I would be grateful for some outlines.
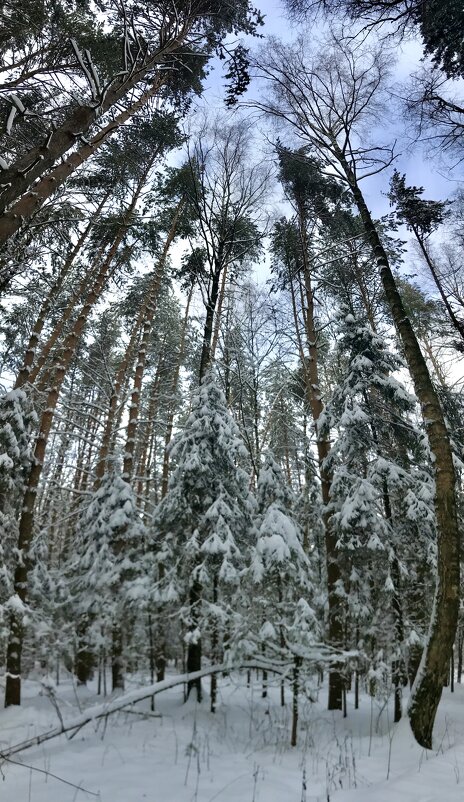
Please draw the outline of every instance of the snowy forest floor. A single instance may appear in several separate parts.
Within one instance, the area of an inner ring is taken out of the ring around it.
[[[103,802],[323,802],[459,802],[464,798],[464,686],[457,686],[454,694],[445,689],[435,728],[435,749],[428,754],[414,743],[406,718],[398,725],[392,726],[392,700],[385,706],[363,694],[359,711],[353,710],[353,693],[348,694],[348,718],[325,711],[326,691],[322,689],[317,703],[301,700],[298,747],[290,748],[291,700],[287,689],[287,707],[281,708],[277,683],[270,686],[268,699],[261,699],[261,683],[254,678],[251,689],[246,687],[244,677],[235,674],[219,681],[219,702],[216,714],[210,714],[207,695],[201,706],[191,699],[184,705],[181,685],[156,696],[156,709],[160,717],[145,717],[126,710],[85,728],[69,741],[64,735],[12,757],[22,766],[1,761],[0,799],[4,802],[82,802],[93,799]],[[0,710],[0,749],[57,725],[57,714],[38,682],[25,682],[23,707]],[[101,701],[93,686],[76,691],[69,680],[56,689],[57,702],[65,720],[83,708]],[[137,711],[149,711],[149,701],[137,704]],[[140,677],[127,683],[128,690],[140,682]],[[44,771],[74,784],[69,786]]]

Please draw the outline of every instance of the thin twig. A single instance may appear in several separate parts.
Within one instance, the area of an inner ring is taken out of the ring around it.
[[[95,797],[99,797],[101,793],[91,791],[70,781],[58,776],[47,770],[17,761],[0,754],[0,758],[12,764],[26,768],[32,771],[36,771],[61,782],[85,793]]]

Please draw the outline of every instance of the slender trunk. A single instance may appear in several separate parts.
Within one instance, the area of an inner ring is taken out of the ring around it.
[[[187,673],[197,672],[201,670],[202,654],[201,638],[199,636],[199,626],[200,612],[199,608],[201,604],[202,592],[202,586],[198,581],[194,580],[190,588],[189,597],[190,622],[189,629],[190,638],[188,643],[187,658]],[[187,685],[187,698],[194,688],[196,691],[198,703],[202,701],[202,691],[201,678],[189,681]]]
[[[370,326],[375,333],[377,329],[374,313],[372,306],[372,299],[366,286],[361,272],[359,268],[356,250],[356,243],[348,243],[348,248],[351,252],[351,261],[354,267],[355,280],[359,290],[360,295],[367,317]]]
[[[394,689],[394,723],[399,722],[402,716],[402,690],[406,673],[403,656],[404,636],[404,622],[402,602],[400,564],[394,546],[391,546],[392,559],[391,564],[391,572],[394,589],[392,596],[392,608],[395,632],[395,654],[392,663],[392,674]],[[384,478],[382,490],[383,504],[386,519],[391,526],[393,522],[392,510],[387,480]],[[375,425],[371,421],[372,436],[378,456],[382,457],[382,450]],[[366,406],[369,407],[369,401],[366,393],[364,395]]]
[[[219,338],[221,320],[223,304],[224,303],[227,274],[228,271],[227,266],[223,270],[221,283],[217,305],[217,309],[215,317],[214,333],[213,335],[211,347],[211,362],[214,362],[216,350]]]
[[[307,228],[304,213],[301,209],[299,215],[299,225],[302,248],[305,310],[304,316],[308,350],[309,354],[305,370],[307,399],[316,429],[316,445],[321,485],[321,492],[324,509],[323,515],[325,547],[328,605],[328,641],[334,648],[341,648],[343,641],[343,632],[341,600],[338,590],[341,575],[337,557],[337,539],[328,510],[332,477],[326,466],[331,443],[319,430],[318,422],[323,410],[323,405],[319,380],[317,336],[314,311],[314,298],[311,277],[311,269],[308,258]],[[341,672],[335,664],[329,671],[328,710],[342,710],[343,677]]]
[[[211,362],[211,343],[213,331],[213,324],[219,290],[219,281],[222,269],[221,260],[221,248],[219,250],[208,296],[200,362],[199,381],[201,383]],[[202,586],[196,579],[192,584],[189,595],[190,620],[191,618],[190,631],[191,635],[198,630],[199,612],[202,594]],[[190,638],[188,643],[187,666],[188,672],[200,670],[202,654],[201,640],[199,633]],[[194,686],[197,691],[197,699],[201,702],[202,695],[201,680],[188,683],[187,696]]]
[[[157,681],[161,681],[165,679],[166,656],[166,630],[164,617],[166,612],[162,605],[159,611],[157,633],[157,645],[155,658],[157,677]],[[165,570],[164,565],[160,562],[158,569],[158,579],[161,584],[165,574]]]
[[[412,224],[411,225],[412,230],[417,240],[427,265],[432,275],[435,284],[441,297],[453,326],[460,336],[464,341],[464,322],[459,320],[456,316],[441,283],[439,276],[434,263],[429,254],[425,246],[424,240],[416,226]]]
[[[462,683],[463,663],[464,638],[464,632],[461,626],[458,631],[458,658],[457,675],[457,679],[458,683]]]
[[[293,747],[297,745],[298,718],[299,712],[298,700],[299,694],[299,673],[302,660],[301,657],[296,656],[294,659],[292,693],[292,716],[291,739],[291,746]]]
[[[459,606],[459,535],[455,488],[455,475],[448,431],[438,396],[430,376],[429,371],[396,285],[387,256],[354,174],[342,153],[338,151],[336,155],[344,170],[377,262],[386,298],[399,336],[421,408],[432,455],[435,474],[435,497],[434,502],[437,525],[437,582],[433,613],[430,624],[429,635],[410,700],[409,715],[412,730],[418,743],[426,748],[431,748],[433,726],[456,634]]]
[[[268,687],[267,683],[268,679],[268,675],[267,671],[263,668],[262,675],[262,682],[263,680],[261,696],[262,698],[266,698],[268,694]],[[264,657],[266,651],[264,642],[261,645],[261,651]]]
[[[136,493],[138,506],[142,509],[144,508],[143,497],[149,466],[148,460],[154,424],[154,419],[158,402],[160,379],[162,366],[164,361],[162,352],[159,357],[156,373],[150,390],[147,410],[146,413],[146,422],[140,431],[139,440],[142,440],[142,444],[136,472],[137,476],[137,489]]]
[[[206,316],[203,334],[202,347],[200,362],[200,373],[199,371],[200,384],[203,379],[207,369],[211,363],[212,354],[211,353],[211,346],[213,331],[213,323],[219,292],[219,282],[222,269],[221,260],[221,254],[219,253],[215,266],[208,298],[206,309]]]
[[[113,627],[112,634],[112,652],[111,657],[112,679],[112,691],[119,690],[124,690],[124,671],[123,648],[123,638],[122,627],[118,624]]]
[[[153,630],[152,617],[149,613],[147,624],[149,640],[149,656],[150,678],[150,683],[154,685],[155,677],[155,656],[153,636]],[[153,713],[155,706],[155,699],[152,695],[150,702],[150,708]],[[164,678],[164,670],[161,679],[157,678],[157,681],[162,681]]]
[[[145,369],[146,359],[158,297],[167,257],[170,247],[175,237],[179,218],[185,202],[183,197],[179,202],[158,263],[144,318],[141,342],[139,347],[133,386],[129,408],[129,419],[127,429],[126,443],[124,453],[122,478],[129,482],[132,477],[134,462],[134,454],[143,378]]]
[[[129,408],[129,417],[123,463],[122,479],[130,483],[133,477],[134,458],[136,438],[143,378],[147,353],[157,301],[165,264],[169,248],[175,236],[178,218],[184,202],[182,199],[179,204],[162,252],[156,271],[145,313],[142,336],[139,348],[132,393]],[[122,642],[123,638],[121,624],[115,622],[113,628],[113,652],[112,657],[113,687],[124,687],[122,652]]]
[[[285,655],[286,644],[284,630],[282,625],[280,623],[279,628],[279,641],[281,652],[282,660]],[[282,610],[283,601],[282,578],[278,574],[277,581],[279,611],[282,615],[283,609]],[[280,701],[281,707],[285,707],[285,683],[282,678],[280,685]]]
[[[15,384],[15,389],[19,388],[29,381],[29,377],[36,357],[37,347],[44,327],[46,322],[47,316],[59,294],[67,277],[91,230],[95,222],[102,210],[110,195],[108,191],[102,199],[92,216],[89,223],[82,232],[79,237],[76,244],[64,262],[55,283],[52,287],[49,293],[43,302],[38,315],[31,332],[21,368],[18,374]]]
[[[92,675],[94,664],[94,653],[88,641],[88,632],[91,623],[88,616],[80,616],[76,629],[77,646],[74,669],[77,680],[79,685],[85,685]]]
[[[140,311],[132,328],[129,342],[126,348],[124,356],[119,365],[112,389],[101,442],[97,462],[94,489],[98,489],[100,485],[107,468],[108,456],[111,449],[112,436],[114,431],[118,405],[121,395],[121,389],[124,381],[128,373],[134,355],[134,351],[137,340],[140,333],[140,328],[145,310],[145,304]]]
[[[94,280],[100,269],[105,248],[101,247],[92,263],[82,278],[78,287],[70,299],[66,308],[54,327],[41,349],[29,371],[27,380],[29,384],[35,384],[39,376],[38,389],[41,390],[45,387],[50,377],[50,372],[46,370],[41,374],[53,349],[59,340],[72,316],[78,306],[90,283]]]
[[[435,373],[436,378],[443,388],[448,388],[448,382],[445,376],[442,365],[439,362],[433,350],[431,342],[427,335],[424,331],[419,334],[420,341],[430,362]]]
[[[213,664],[219,661],[218,647],[219,643],[218,621],[215,617],[212,624],[211,639],[211,660]],[[215,714],[216,710],[217,698],[217,675],[211,675],[211,686],[210,690],[211,694],[211,698],[210,711]],[[216,607],[218,600],[218,577],[216,572],[213,579],[213,603]]]
[[[101,266],[95,281],[87,296],[71,332],[68,335],[60,352],[55,359],[52,382],[48,390],[44,411],[38,428],[32,464],[26,484],[19,527],[18,543],[17,548],[21,558],[17,563],[14,576],[14,591],[23,605],[27,604],[27,590],[30,561],[29,552],[34,530],[34,520],[38,488],[44,464],[46,450],[56,407],[63,382],[88,318],[102,292],[119,245],[127,228],[126,224],[120,230],[111,248]],[[7,676],[5,690],[5,706],[21,704],[21,661],[23,638],[22,614],[17,608],[10,616],[10,635],[7,650]],[[133,211],[143,186],[146,175],[140,181],[127,212],[127,220]]]
[[[401,578],[399,562],[396,554],[393,549],[393,557],[391,566],[394,589],[392,596],[392,604],[394,619],[396,642],[396,649],[397,653],[393,662],[392,669],[394,688],[394,722],[396,723],[400,721],[402,714],[402,689],[404,684],[405,674],[405,668],[402,650],[404,642],[404,631],[403,612],[401,598]]]
[[[173,429],[175,412],[175,398],[177,391],[181,366],[184,358],[185,352],[186,337],[190,306],[193,295],[194,287],[192,283],[187,300],[181,334],[181,338],[178,357],[176,364],[172,382],[171,390],[172,398],[166,429],[164,445],[162,474],[161,496],[163,499],[166,494],[168,486],[169,470],[169,446],[171,441]]]

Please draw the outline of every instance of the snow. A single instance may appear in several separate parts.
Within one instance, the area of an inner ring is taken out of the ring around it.
[[[326,688],[319,692],[319,702],[301,698],[298,747],[290,748],[290,690],[285,689],[286,707],[279,707],[279,680],[268,679],[268,698],[261,698],[261,680],[253,671],[251,688],[246,688],[246,678],[235,673],[219,680],[219,701],[216,715],[209,712],[207,680],[204,684],[206,700],[201,706],[192,698],[184,705],[181,685],[156,697],[156,718],[147,701],[103,721],[91,723],[70,740],[63,736],[14,756],[24,767],[2,761],[2,802],[84,802],[95,798],[102,802],[298,802],[452,802],[461,802],[463,797],[464,759],[464,688],[458,685],[453,695],[447,688],[438,715],[434,750],[426,752],[414,742],[406,719],[393,726],[391,706],[362,694],[360,710],[353,710],[353,692],[348,692],[348,718],[325,710]],[[24,682],[24,706],[0,711],[1,747],[58,724],[57,715],[40,682]],[[95,688],[74,688],[68,680],[52,688],[61,713],[67,718],[77,713],[77,698],[83,709],[96,703]],[[129,679],[135,689],[142,677]],[[98,795],[65,784],[64,780]],[[49,771],[54,777],[34,770]],[[318,695],[315,681],[312,694]]]

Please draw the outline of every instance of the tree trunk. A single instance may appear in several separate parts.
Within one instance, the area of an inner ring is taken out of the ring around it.
[[[79,685],[86,685],[87,681],[91,679],[94,665],[94,654],[88,643],[87,634],[90,624],[88,617],[82,616],[79,620],[76,630],[77,642],[77,646],[74,669],[77,679]]]
[[[298,703],[299,697],[299,673],[302,660],[300,657],[295,657],[294,660],[292,689],[292,716],[291,739],[291,746],[293,747],[297,745],[297,737],[298,723],[299,707]]]
[[[415,235],[427,265],[431,273],[436,286],[444,304],[452,324],[454,328],[462,339],[464,340],[464,322],[457,318],[447,297],[440,280],[436,267],[425,246],[424,240],[416,226],[410,223],[412,230]]]
[[[457,679],[458,683],[462,683],[463,663],[463,658],[464,636],[464,632],[461,626],[458,631],[458,658],[457,675]]]
[[[177,34],[160,47],[156,53],[144,59],[139,67],[131,70],[120,78],[115,79],[99,102],[79,106],[71,111],[70,115],[57,127],[51,130],[44,143],[31,149],[7,169],[2,171],[1,179],[0,212],[4,215],[0,219],[0,244],[7,241],[45,200],[53,194],[58,186],[102,145],[111,134],[144,106],[158,91],[166,79],[164,70],[157,76],[151,87],[126,109],[121,112],[89,141],[53,169],[53,165],[66,154],[100,117],[128,96],[131,92],[157,64],[161,63],[182,43],[195,19],[193,13]],[[33,191],[26,191],[34,184]]]
[[[179,202],[158,263],[148,302],[146,308],[141,341],[139,348],[135,374],[129,409],[129,419],[127,429],[126,443],[124,453],[122,478],[129,482],[132,478],[137,427],[138,421],[142,386],[147,354],[157,302],[167,256],[171,245],[175,237],[179,218],[185,202],[182,197]]]
[[[219,660],[218,650],[219,640],[218,623],[216,618],[215,618],[212,625],[211,638],[211,661],[214,663]],[[217,697],[217,675],[215,674],[211,676],[210,712],[215,713],[216,711]],[[213,604],[217,606],[218,596],[218,577],[216,572],[213,579]]]
[[[409,715],[412,730],[418,743],[426,748],[432,748],[432,730],[455,638],[459,606],[459,533],[456,510],[455,475],[448,431],[438,396],[430,377],[429,371],[396,285],[387,256],[355,176],[339,148],[336,156],[344,170],[377,262],[385,294],[402,346],[420,405],[433,458],[436,488],[434,502],[437,525],[438,544],[437,565],[438,573],[433,615],[430,624],[429,635],[410,700]]]
[[[36,384],[38,390],[43,391],[47,384],[50,378],[50,372],[45,367],[52,351],[62,335],[67,325],[86,291],[87,287],[93,282],[101,267],[104,251],[104,247],[99,249],[95,258],[92,262],[89,268],[85,273],[77,289],[73,294],[68,303],[66,308],[43,345],[28,373],[28,378],[27,380],[29,384]]]
[[[211,347],[211,361],[214,362],[216,350],[219,338],[221,322],[222,310],[225,296],[225,292],[228,270],[226,265],[223,271],[216,312],[214,330]]]
[[[19,527],[19,532],[17,549],[22,558],[17,561],[14,577],[14,590],[23,606],[27,601],[27,588],[30,563],[29,551],[34,532],[34,519],[38,488],[43,469],[46,450],[55,411],[63,382],[88,318],[94,306],[100,297],[106,282],[117,249],[127,229],[126,223],[121,228],[111,248],[101,266],[97,277],[83,305],[72,330],[68,335],[55,361],[51,385],[48,390],[45,406],[38,429],[32,464],[26,484]],[[10,615],[10,632],[8,648],[7,674],[5,692],[5,705],[20,704],[20,670],[23,638],[22,614],[19,604]],[[146,173],[139,183],[126,214],[129,220],[141,192],[146,178]]]
[[[133,476],[134,459],[137,428],[139,413],[142,385],[147,353],[161,280],[169,248],[175,235],[178,217],[183,203],[182,200],[179,205],[156,270],[146,309],[142,336],[139,348],[132,393],[129,408],[129,417],[123,461],[122,479],[131,484]],[[121,624],[115,622],[113,628],[113,650],[112,659],[113,687],[124,688],[122,652],[122,631]],[[120,537],[121,547],[123,542],[123,536],[121,532]]]
[[[173,429],[175,412],[175,398],[177,390],[181,366],[184,358],[185,352],[186,335],[191,301],[193,296],[194,285],[192,283],[187,299],[181,335],[181,339],[178,358],[177,360],[171,387],[172,399],[166,428],[163,457],[161,496],[163,499],[166,494],[168,486],[169,470],[169,446],[171,441]]]
[[[23,363],[18,374],[15,384],[15,389],[19,388],[29,381],[29,377],[36,357],[37,348],[41,334],[46,322],[47,316],[59,294],[76,258],[80,252],[96,220],[100,214],[111,193],[107,192],[92,215],[90,221],[80,235],[75,246],[64,262],[55,283],[52,287],[49,293],[43,302],[37,318],[31,332],[25,353]]]
[[[200,583],[196,580],[194,580],[190,589],[189,598],[190,617],[191,619],[189,629],[191,638],[188,643],[187,658],[187,673],[197,672],[201,670],[202,654],[201,638],[197,636],[196,632],[199,628],[199,607],[201,603],[202,593],[202,588]],[[189,680],[187,686],[187,699],[193,689],[196,689],[197,699],[198,703],[202,701],[202,694],[201,677],[193,680]]]
[[[218,253],[218,259],[215,265],[210,291],[208,295],[208,300],[206,308],[206,316],[203,335],[199,377],[201,383],[208,368],[211,362],[211,346],[213,331],[213,323],[219,292],[219,281],[222,269],[221,259],[221,255]]]
[[[111,657],[112,677],[112,691],[119,690],[124,690],[124,672],[123,649],[123,639],[122,628],[118,623],[113,627],[112,634],[112,653]]]
[[[137,480],[137,487],[136,491],[137,499],[137,503],[140,509],[144,510],[146,506],[144,497],[144,493],[149,477],[150,466],[149,461],[150,444],[153,436],[154,420],[159,398],[159,391],[161,371],[164,364],[164,356],[165,340],[162,345],[159,357],[155,376],[150,389],[147,409],[146,414],[146,422],[140,430],[138,439],[142,441],[136,472]]]
[[[314,300],[311,277],[311,269],[308,257],[307,228],[304,212],[299,209],[299,225],[302,248],[305,312],[304,318],[309,356],[306,362],[305,376],[307,401],[311,411],[316,430],[316,445],[321,485],[321,492],[324,509],[323,515],[325,546],[328,603],[328,641],[334,648],[341,648],[343,641],[343,630],[341,600],[338,592],[341,575],[337,557],[337,538],[333,530],[332,522],[328,510],[332,477],[326,466],[326,459],[330,450],[330,441],[319,431],[318,422],[323,410],[323,405],[319,381],[317,335],[314,313]],[[328,710],[342,710],[343,698],[343,679],[341,671],[335,665],[329,671]]]

